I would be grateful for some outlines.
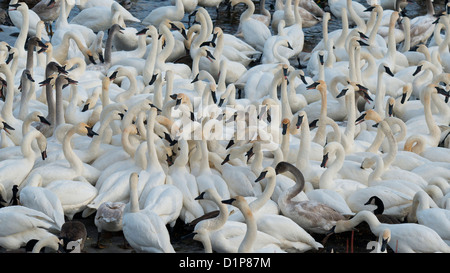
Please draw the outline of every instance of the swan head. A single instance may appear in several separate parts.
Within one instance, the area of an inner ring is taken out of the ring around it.
[[[296,123],[296,127],[298,130],[301,126],[306,115],[306,112],[302,111],[301,110],[298,114],[298,115]]]
[[[112,35],[116,33],[117,32],[123,34],[123,32],[125,29],[118,24],[114,24],[109,28],[108,33],[108,35]]]
[[[28,5],[24,2],[20,2],[15,4],[10,4],[9,7],[8,11],[13,11],[17,10],[20,11],[24,11],[28,10]]]
[[[282,121],[282,134],[285,135],[286,135],[287,132],[290,125],[290,120],[288,118],[284,118]]]
[[[393,109],[395,105],[395,99],[393,97],[389,97],[387,104],[388,102],[388,116],[391,117],[393,116]]]
[[[324,65],[324,58],[325,52],[321,50],[320,52],[319,50],[318,57],[320,65]]]
[[[264,179],[265,178],[273,177],[277,175],[277,174],[274,168],[270,166],[269,166],[265,168],[264,168],[260,174],[255,181],[256,182],[258,182]]]
[[[325,92],[326,94],[327,89],[327,85],[325,81],[321,80],[319,80],[306,87],[306,89],[310,90],[311,89],[315,89],[321,92]]]
[[[402,91],[401,104],[404,104],[405,103],[407,98],[412,92],[412,84],[410,83],[408,83],[403,86]]]
[[[6,133],[10,134],[9,130],[15,130],[15,128],[14,128],[7,123],[5,122],[7,121],[3,120],[0,116],[0,130],[3,129]]]
[[[41,47],[41,49],[39,49],[37,53],[39,54],[45,52],[50,53],[48,52],[52,52],[53,48],[53,46],[50,42],[46,42],[45,44],[44,42],[45,47]]]
[[[380,250],[382,252],[386,251],[387,245],[391,238],[391,234],[390,229],[385,229],[382,234],[382,240]]]
[[[394,75],[390,68],[389,69],[389,65],[386,63],[384,62],[380,64],[379,68],[379,72],[384,72],[386,73],[392,77],[394,77]]]
[[[30,113],[28,118],[33,121],[40,122],[46,124],[50,126],[51,125],[49,121],[38,111],[34,111]]]
[[[86,123],[82,122],[79,123],[73,126],[73,128],[77,134],[90,137],[92,138],[93,136],[98,135],[97,133],[93,131],[91,127],[89,127]]]
[[[250,216],[253,216],[250,208],[247,201],[246,200],[243,196],[234,196],[236,197],[225,200],[220,201],[224,204],[226,204],[234,206],[240,209],[245,217],[246,218]]]
[[[374,110],[373,109],[369,109],[359,117],[356,119],[355,123],[356,125],[368,120],[372,120],[378,123],[383,120],[382,119],[381,116]]]
[[[360,168],[363,169],[367,169],[372,167],[376,162],[376,157],[368,157],[364,159],[361,163]]]
[[[47,157],[47,141],[46,137],[42,134],[40,134],[37,138],[37,143],[38,147],[41,152],[42,161],[43,159],[44,161]]]
[[[138,183],[139,179],[139,174],[135,172],[133,172],[130,174],[129,183],[130,181],[130,186],[132,187],[136,187]]]

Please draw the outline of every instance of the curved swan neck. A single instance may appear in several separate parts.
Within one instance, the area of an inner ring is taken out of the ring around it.
[[[63,140],[63,152],[65,157],[69,162],[72,169],[79,173],[82,171],[83,167],[83,163],[77,156],[74,152],[71,145],[71,140],[73,136],[76,132],[76,126],[73,126],[66,134]]]
[[[19,8],[18,8],[20,12],[22,15],[22,27],[21,27],[19,35],[15,42],[14,47],[18,49],[20,57],[24,57],[26,53],[24,48],[28,34],[29,28],[29,9],[27,5],[23,2]]]
[[[340,223],[344,223],[344,226],[346,226],[348,230],[354,227],[363,222],[366,222],[369,226],[371,230],[374,234],[377,233],[377,229],[380,225],[381,224],[377,218],[372,212],[366,211],[360,211],[360,212],[356,214],[353,218],[347,221],[343,221]]]
[[[240,21],[242,22],[251,18],[251,17],[254,13],[255,9],[255,7],[254,3],[250,0],[242,0],[240,1],[244,3],[247,5],[247,9],[242,13],[240,17]],[[290,1],[292,0],[288,0],[286,1]]]
[[[38,139],[38,141],[45,141],[45,138],[40,131],[35,130],[28,133],[23,139],[21,145],[21,150],[23,157],[29,160],[35,160],[35,154],[32,148],[32,143],[34,139]]]
[[[256,200],[252,201],[249,205],[253,213],[254,212],[255,213],[268,202],[272,195],[275,189],[276,185],[276,178],[275,176],[271,176],[268,180],[264,189],[263,193],[259,196],[258,196]]]

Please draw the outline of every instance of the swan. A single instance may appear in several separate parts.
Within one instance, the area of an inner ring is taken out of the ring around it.
[[[414,196],[412,204],[411,212],[408,216],[408,222],[417,222],[422,225],[426,226],[432,229],[437,232],[442,239],[447,242],[450,240],[449,228],[450,222],[450,211],[446,209],[437,207],[430,208],[429,200],[429,196],[423,191],[418,191]]]
[[[228,200],[222,200],[222,203],[229,204],[234,206],[238,208],[242,213],[244,215],[247,227],[247,230],[243,239],[238,249],[238,253],[266,252],[281,253],[286,252],[280,248],[280,244],[275,242],[267,245],[262,248],[255,250],[253,246],[257,238],[257,224],[247,202],[243,196],[236,196],[236,198],[226,199]]]
[[[124,212],[122,223],[123,221],[123,232],[127,241],[136,252],[147,252],[170,253],[174,253],[175,251],[171,243],[169,234],[162,219],[155,213],[151,211],[144,211],[139,209],[139,196],[138,189],[139,177],[137,172],[132,172],[129,179],[130,186],[129,209]]]
[[[418,154],[424,151],[426,145],[433,147],[438,146],[440,139],[440,130],[432,114],[431,109],[431,98],[432,94],[436,94],[441,91],[437,86],[433,84],[429,84],[424,91],[425,93],[423,98],[423,102],[425,115],[425,122],[427,126],[428,130],[428,134],[416,134],[417,131],[413,130],[414,134],[410,134],[406,141],[404,145],[404,150],[408,151],[412,151]],[[414,120],[409,120],[406,124],[409,131],[413,128],[411,124]],[[418,146],[413,146],[417,141],[422,141],[424,145]],[[423,125],[422,119],[419,124]],[[449,94],[443,93],[447,96]],[[419,150],[419,146],[421,149]]]
[[[7,10],[9,17],[14,26],[22,30],[22,28],[26,29],[27,35],[32,36],[37,36],[37,24],[41,20],[38,14],[32,9],[28,9],[27,5],[27,12],[26,12],[28,16],[24,15],[20,9],[25,9],[23,8],[19,8],[20,4],[18,0],[11,0],[8,5],[13,7]],[[47,32],[46,31],[42,33],[42,38],[48,42],[50,40]],[[26,5],[25,1],[22,5]],[[26,23],[28,20],[28,24]]]
[[[232,210],[226,204],[222,203],[222,197],[212,188],[208,188],[197,197],[194,199],[201,201],[201,200],[205,201],[214,202],[219,209],[219,213],[216,217],[200,221],[194,226],[193,239],[202,242],[206,253],[212,253],[213,250],[219,253],[234,253],[238,252],[239,245],[241,244],[245,235],[247,229],[245,223],[228,220],[229,210]],[[257,239],[254,244],[254,248],[259,249],[269,244],[279,243],[279,240],[263,232],[256,230],[256,235]]]
[[[230,198],[230,192],[227,185],[225,181],[221,176],[217,174],[212,171],[209,165],[209,153],[207,145],[207,141],[204,137],[202,140],[195,140],[197,147],[198,151],[201,151],[201,155],[200,168],[196,175],[196,179],[199,191],[199,192],[203,192],[208,188],[215,188],[219,194],[223,198]],[[206,214],[216,209],[213,205],[207,202],[200,202]]]
[[[321,176],[319,182],[319,187],[322,189],[331,189],[339,193],[346,200],[351,193],[357,190],[367,187],[367,183],[369,172],[364,169],[362,173],[358,163],[344,160],[344,151],[342,145],[337,142],[331,142],[326,145],[323,150],[323,158],[321,166],[326,167],[328,159],[329,158],[333,157],[333,153],[336,156],[334,162],[329,166],[327,168]],[[342,178],[335,178],[339,171]]]
[[[11,71],[9,66],[5,62],[0,65],[0,73],[2,73],[6,76],[6,80],[9,84],[6,87],[6,93],[3,105],[2,104],[2,109],[0,113],[2,118],[10,127],[15,129],[9,131],[9,138],[15,145],[19,145],[23,139],[22,128],[23,121],[16,118],[13,114],[13,101],[15,96],[14,85],[14,76]]]
[[[279,215],[279,210],[278,206],[275,201],[270,199],[276,186],[276,176],[274,171],[272,167],[267,167],[267,169],[263,169],[260,176],[253,181],[256,183],[261,181],[265,178],[269,179],[268,180],[265,187],[263,192],[258,195],[254,200],[250,200],[254,198],[247,198],[251,210],[255,217],[259,219],[259,216],[264,217],[270,214]],[[236,212],[230,215],[228,219],[232,221],[238,221],[243,222],[244,218],[241,212]]]
[[[172,70],[176,75],[184,79],[191,77],[192,71],[188,65],[180,63],[172,63],[166,62],[166,60],[173,50],[175,42],[173,35],[168,27],[170,21],[166,20],[159,25],[159,32],[165,37],[166,41],[166,45],[157,56],[157,59],[155,64],[155,68],[157,68],[163,73],[168,70]]]
[[[380,222],[384,223],[395,224],[400,224],[401,222],[398,217],[396,217],[392,215],[384,214],[384,209],[385,209],[383,200],[377,196],[373,196],[369,198],[369,200],[363,205],[374,205],[377,207],[376,208],[373,212]]]
[[[32,250],[31,253],[41,253],[41,252],[43,248],[47,249],[49,248],[56,252],[60,253],[61,252],[65,252],[63,245],[63,239],[58,238],[57,236],[52,235],[41,239],[34,245]],[[45,253],[49,253],[48,249],[47,251],[46,249]]]
[[[303,176],[300,171],[296,171],[295,174],[296,180],[296,184],[284,192],[278,199],[278,204],[283,215],[290,218],[304,229],[309,232],[324,234],[337,222],[335,221],[346,219],[343,215],[327,205],[312,200],[298,201],[293,201],[292,198],[296,196],[303,190],[305,182]],[[285,162],[281,165],[277,165],[276,171],[286,171]],[[289,168],[290,170],[299,170],[295,168]]]
[[[5,249],[12,250],[25,246],[30,240],[35,239],[40,240],[50,236],[55,236],[48,230],[52,225],[53,220],[43,213],[23,206],[10,206],[8,207],[4,207],[0,209],[0,219],[2,223],[2,228],[0,232],[0,246]]]
[[[292,51],[290,56],[297,56],[303,51],[304,43],[304,33],[302,28],[310,26],[310,25],[305,24],[308,22],[303,23],[303,18],[300,14],[299,10],[300,8],[298,4],[299,4],[300,0],[295,0],[294,3],[294,16],[295,20],[293,24],[289,26],[288,26],[283,30],[286,32],[286,36],[292,41]],[[318,20],[315,22],[317,23],[320,21]]]
[[[160,27],[158,26],[167,19],[171,21],[181,21],[183,18],[185,13],[184,8],[183,1],[181,0],[176,0],[176,1],[175,5],[171,6],[169,6],[159,7],[151,11],[141,22],[142,24],[147,25],[152,25],[156,27]]]
[[[195,178],[189,171],[187,166],[189,155],[189,149],[188,142],[183,138],[178,140],[178,147],[179,149],[177,158],[175,160],[173,165],[169,167],[169,171],[166,179],[168,184],[175,185],[183,194],[183,208],[180,215],[180,219],[187,223],[191,222],[204,214],[204,210],[203,209],[198,202],[193,201],[195,197],[199,195],[198,187]]]
[[[213,33],[217,36],[217,43],[214,50],[212,54],[213,57],[207,55],[206,58],[201,58],[199,61],[199,69],[209,71],[212,76],[217,80],[219,79],[221,73],[225,73],[225,84],[233,83],[239,79],[247,70],[246,66],[242,62],[230,60],[226,55],[226,51],[232,54],[231,51],[240,52],[235,49],[231,47],[225,47],[224,41],[225,37],[224,37],[222,29],[216,26]],[[227,60],[226,65],[221,63],[223,60]],[[250,62],[253,59],[247,58]],[[221,66],[225,69],[221,70]]]
[[[73,0],[60,0],[61,2],[60,13],[57,20],[55,21],[55,25],[56,29],[52,36],[50,40],[53,46],[57,45],[61,42],[64,35],[66,31],[75,31],[80,39],[82,39],[83,43],[88,47],[95,41],[96,35],[93,30],[87,27],[77,24],[70,24],[67,19],[69,15],[71,10],[75,4]],[[72,49],[74,45],[71,45]]]
[[[39,111],[34,111],[30,113],[29,113],[25,119],[24,120],[22,127],[22,131],[25,137],[25,135],[31,130],[35,130],[33,129],[35,128],[30,125],[34,122],[41,122],[46,124],[50,124],[49,123],[43,116]],[[23,157],[23,155],[21,151],[21,145],[17,146],[6,147],[2,149],[3,153],[3,154],[0,155],[0,160],[10,159],[15,158],[19,158]],[[33,151],[35,147],[33,143],[32,145]],[[6,129],[8,131],[9,131],[7,127]],[[5,125],[2,126],[5,128]],[[6,124],[6,126],[10,126],[8,125]]]
[[[434,230],[423,225],[411,223],[397,224],[386,224],[380,223],[374,214],[368,211],[362,211],[358,213],[350,220],[338,221],[333,228],[333,232],[336,233],[347,231],[354,227],[362,222],[366,222],[369,226],[371,231],[375,236],[379,236],[385,229],[389,229],[391,232],[391,239],[388,244],[392,249],[396,249],[398,253],[422,253],[443,252],[447,253],[450,252],[450,246],[447,245]]]
[[[122,225],[124,210],[127,203],[119,202],[104,202],[99,206],[95,215],[94,222],[98,232],[97,239],[96,247],[101,249],[107,247],[101,243],[101,235],[102,231],[115,232],[122,230]]]
[[[353,1],[335,0],[333,0],[328,3],[330,10],[330,11],[336,18],[340,18],[342,17],[342,13],[341,12],[343,7],[347,9],[351,15],[349,19],[349,23],[351,24],[355,24],[359,23],[360,26],[365,25],[364,21],[368,20],[370,16],[365,12],[363,11],[366,9],[361,3]],[[365,31],[365,29],[361,29],[361,31]],[[361,20],[363,23],[362,25],[360,22]]]
[[[102,7],[93,7],[84,9],[79,13],[71,19],[70,24],[76,24],[80,25],[85,26],[91,29],[96,33],[100,31],[104,31],[109,29],[112,25],[112,19],[116,13],[122,14],[124,21],[135,22],[140,22],[140,20],[132,15],[127,11],[117,2],[113,2],[109,10]],[[123,10],[125,10],[129,16],[123,16]]]
[[[60,10],[60,2],[58,1],[53,0],[50,0],[46,1],[41,1],[35,5],[32,9],[39,17],[45,24],[46,29],[45,30],[51,35],[53,34],[52,25],[53,21],[55,21],[58,17],[60,13],[59,8]]]
[[[262,52],[263,50],[265,41],[272,35],[268,27],[263,23],[250,17],[254,13],[255,7],[251,0],[232,0],[230,5],[234,6],[240,3],[247,5],[247,10],[241,14],[240,21],[243,36],[245,41],[256,49]]]
[[[283,39],[282,37],[284,36],[280,36],[272,45],[270,41],[265,43],[261,60],[262,64],[279,63],[289,64],[288,58],[283,55],[280,54],[281,45],[282,46],[291,50],[293,50],[292,46],[290,44],[288,39]]]
[[[139,172],[139,175],[143,184],[143,188],[140,192],[139,205],[143,208],[147,201],[149,193],[154,187],[166,184],[166,179],[167,175],[160,162],[157,155],[156,148],[158,144],[155,140],[156,134],[152,132],[154,132],[156,122],[157,110],[155,107],[151,107],[150,112],[148,116],[147,128],[147,145],[148,159],[146,168]]]
[[[24,181],[32,170],[33,170],[33,166],[36,160],[36,155],[32,148],[32,142],[37,138],[37,143],[40,150],[42,154],[42,158],[45,159],[46,156],[47,142],[46,138],[44,137],[42,133],[36,130],[33,130],[26,134],[21,143],[22,158],[12,159],[3,160],[0,164],[0,184],[6,189],[8,189],[6,197],[7,200],[10,200],[12,192],[9,190],[15,185],[20,186]]]
[[[56,180],[49,183],[44,187],[51,191],[58,196],[61,201],[61,204],[63,208],[64,214],[69,220],[72,220],[75,214],[80,212],[84,210],[86,206],[97,194],[97,189],[82,177],[78,176],[70,180]]]
[[[58,196],[51,191],[45,188],[41,187],[42,177],[39,175],[34,175],[28,182],[25,187],[22,188],[19,193],[20,197],[20,201],[23,206],[40,211],[44,213],[54,220],[56,229],[60,230],[63,225],[65,221],[63,208],[59,199]]]
[[[175,186],[170,184],[164,184],[153,187],[146,196],[144,196],[145,201],[143,210],[148,211],[152,213],[156,213],[167,226],[171,228],[174,228],[176,222],[180,215],[183,204],[182,200],[183,196],[182,192]]]
[[[71,140],[75,133],[84,136],[92,135],[92,129],[84,123],[79,123],[72,126],[64,137],[63,146],[63,150],[66,160],[62,162],[53,162],[33,169],[29,175],[37,173],[41,174],[43,178],[43,185],[45,186],[52,182],[52,181],[66,179],[70,180],[81,175],[87,179],[90,183],[94,184],[97,180],[100,174],[100,171],[87,164],[83,163],[80,159],[74,152],[71,146]]]
[[[425,43],[433,33],[434,30],[433,23],[436,19],[435,15],[434,17],[435,12],[432,0],[426,0],[427,13],[424,15],[415,17],[410,20],[410,31],[411,39],[410,46],[413,47],[420,43]]]

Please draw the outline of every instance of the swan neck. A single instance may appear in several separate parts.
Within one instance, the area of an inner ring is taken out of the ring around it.
[[[66,134],[63,140],[63,151],[65,158],[69,161],[71,168],[75,170],[77,173],[81,173],[83,167],[83,163],[77,156],[74,152],[71,145],[71,140],[76,131],[76,127],[74,125]]]

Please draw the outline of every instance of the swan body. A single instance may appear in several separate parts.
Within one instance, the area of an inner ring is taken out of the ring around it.
[[[441,252],[448,253],[450,250],[450,246],[447,245],[434,230],[423,225],[411,223],[397,224],[386,224],[380,223],[374,214],[368,211],[361,211],[355,215],[352,219],[344,221],[337,222],[334,231],[336,233],[345,231],[364,221],[368,223],[371,230],[376,237],[386,229],[391,230],[391,239],[388,244],[392,249],[396,249],[398,253],[426,253]]]

